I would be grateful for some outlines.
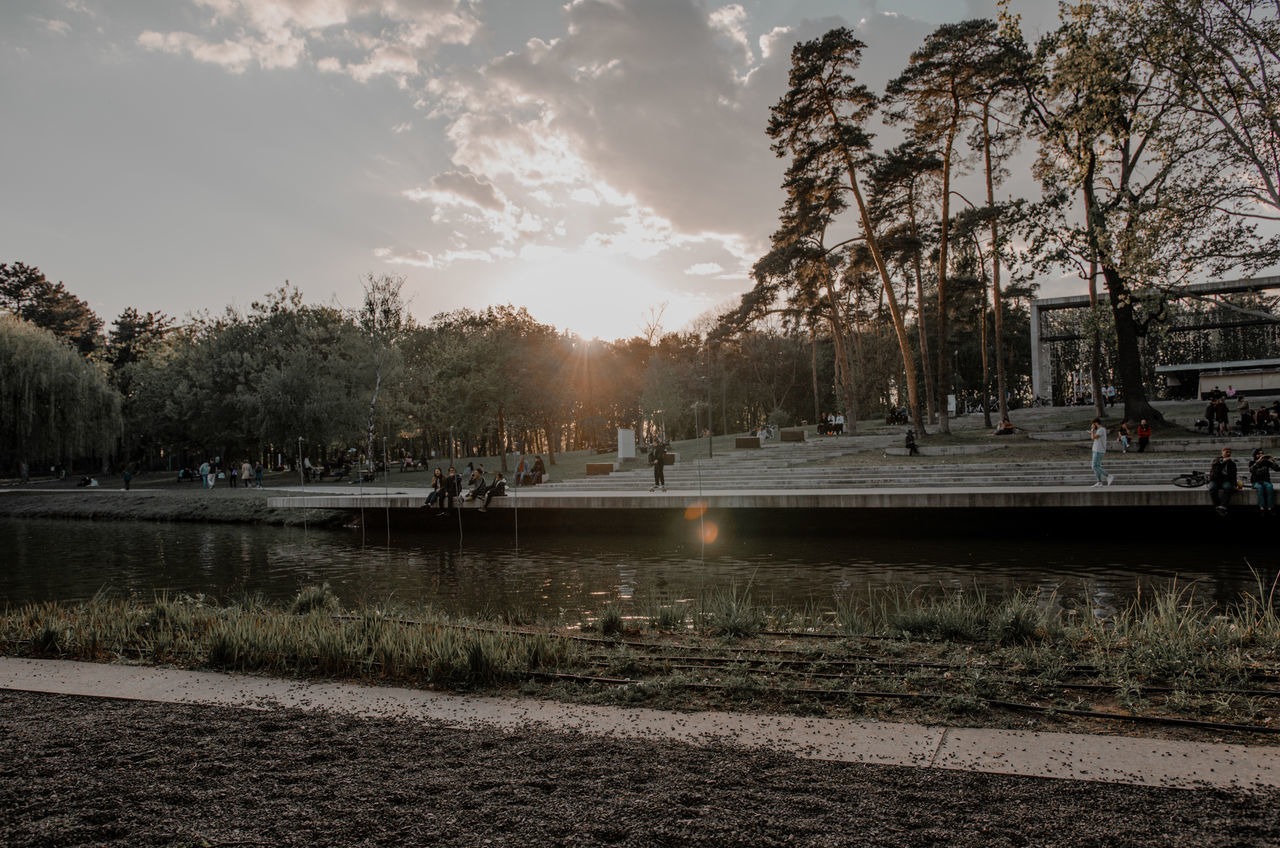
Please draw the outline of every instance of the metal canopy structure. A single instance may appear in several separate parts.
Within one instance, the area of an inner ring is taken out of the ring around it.
[[[1053,348],[1055,344],[1083,340],[1083,333],[1053,325],[1052,313],[1091,308],[1089,295],[1074,296],[1033,300],[1030,305],[1030,332],[1033,395],[1050,403],[1054,402],[1053,373]],[[1280,276],[1272,276],[1190,284],[1170,294],[1173,302],[1209,300],[1217,296],[1280,290]],[[1168,328],[1171,333],[1191,333],[1239,329],[1280,324],[1280,316],[1252,310],[1236,310],[1228,317],[1192,316],[1174,323]],[[1161,373],[1207,370],[1212,366],[1230,366],[1227,370],[1273,367],[1279,360],[1262,358],[1255,360],[1238,360],[1227,363],[1208,363],[1160,366],[1155,369]],[[1099,294],[1100,303],[1106,295]]]

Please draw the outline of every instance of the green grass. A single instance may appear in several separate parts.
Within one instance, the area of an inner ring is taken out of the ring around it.
[[[305,587],[290,604],[268,604],[255,597],[219,606],[202,597],[160,595],[149,603],[100,595],[85,602],[29,604],[0,611],[0,654],[124,661],[302,677],[345,678],[444,689],[520,692],[594,703],[640,704],[681,709],[737,709],[804,714],[862,714],[927,721],[1016,726],[985,706],[990,699],[1123,714],[1135,712],[1260,725],[1280,722],[1280,621],[1277,584],[1260,578],[1258,588],[1230,604],[1208,603],[1189,586],[1144,594],[1107,618],[1096,615],[1087,599],[1021,594],[993,600],[979,591],[892,591],[791,611],[753,599],[749,585],[711,592],[684,602],[652,597],[644,614],[624,619],[621,606],[610,604],[579,626],[521,625],[454,617],[434,610],[373,603],[343,610],[327,586]]]

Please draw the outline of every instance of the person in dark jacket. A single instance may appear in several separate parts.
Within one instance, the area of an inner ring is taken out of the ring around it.
[[[502,472],[497,472],[493,482],[486,487],[484,497],[483,503],[480,509],[481,512],[486,512],[491,500],[495,497],[501,497],[505,496],[506,481]]]
[[[1221,455],[1212,462],[1209,474],[1209,488],[1211,500],[1219,513],[1225,514],[1232,494],[1237,489],[1237,467],[1231,456],[1232,451],[1230,447],[1224,447],[1221,451]]]
[[[426,507],[431,507],[441,500],[445,483],[445,479],[441,468],[438,467],[434,469],[431,487],[432,490],[423,506]]]
[[[1251,483],[1257,493],[1258,505],[1263,515],[1274,515],[1275,494],[1270,475],[1272,470],[1280,471],[1279,467],[1271,456],[1263,453],[1261,448],[1256,448],[1253,453],[1249,467]]]
[[[447,511],[453,507],[456,498],[461,495],[463,480],[452,465],[444,479],[443,493],[440,498],[441,511],[436,515],[441,516],[447,515]]]
[[[650,490],[652,492],[659,488],[666,492],[664,468],[667,446],[666,442],[660,439],[655,439],[650,447],[650,461],[653,466],[654,483]]]

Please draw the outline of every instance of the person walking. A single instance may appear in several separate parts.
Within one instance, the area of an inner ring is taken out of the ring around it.
[[[1275,502],[1274,488],[1270,476],[1271,470],[1280,471],[1280,467],[1275,462],[1271,456],[1263,453],[1261,448],[1257,448],[1253,452],[1249,467],[1251,484],[1257,493],[1258,505],[1262,515],[1273,515]]]
[[[1211,463],[1208,486],[1212,503],[1219,514],[1225,515],[1233,493],[1237,487],[1237,467],[1232,458],[1232,449],[1224,446],[1221,450],[1221,455]]]
[[[1092,443],[1092,467],[1097,480],[1095,487],[1111,485],[1114,480],[1114,476],[1105,472],[1102,465],[1102,461],[1105,454],[1108,434],[1106,429],[1099,418],[1094,418],[1091,422],[1090,431]]]

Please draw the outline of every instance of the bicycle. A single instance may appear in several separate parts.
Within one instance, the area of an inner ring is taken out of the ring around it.
[[[1184,488],[1196,488],[1206,486],[1209,481],[1208,475],[1203,472],[1197,470],[1181,474],[1174,478],[1171,482],[1176,486]]]

